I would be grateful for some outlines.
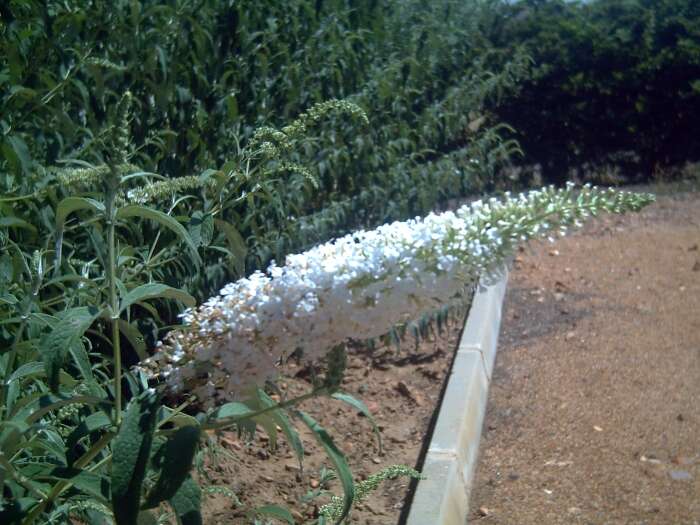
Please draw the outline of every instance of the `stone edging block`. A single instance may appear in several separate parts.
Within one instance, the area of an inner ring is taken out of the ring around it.
[[[469,497],[473,481],[488,394],[488,389],[494,364],[501,318],[501,312],[507,281],[507,270],[503,270],[499,278],[480,283],[474,296],[468,317],[460,341],[421,473],[427,478],[418,482],[406,525],[467,525]]]

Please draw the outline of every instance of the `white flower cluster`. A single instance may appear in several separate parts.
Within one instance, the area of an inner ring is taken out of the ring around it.
[[[306,252],[288,256],[283,266],[271,265],[266,273],[258,272],[228,285],[197,309],[185,311],[183,317],[188,329],[172,332],[153,357],[142,364],[143,368],[162,375],[174,390],[190,390],[208,404],[215,404],[218,398],[235,398],[247,389],[274,377],[277,365],[298,348],[309,361],[322,358],[332,347],[351,338],[370,338],[385,334],[394,324],[415,318],[434,307],[457,298],[478,276],[491,274],[500,268],[517,243],[548,232],[564,233],[566,227],[598,211],[622,212],[639,209],[653,197],[586,187],[575,193],[571,186],[563,190],[548,188],[501,200],[477,201],[456,210],[381,226],[374,230],[357,232],[318,246]]]

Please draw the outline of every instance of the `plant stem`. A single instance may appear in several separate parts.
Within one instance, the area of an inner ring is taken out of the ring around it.
[[[122,394],[121,383],[122,369],[119,326],[119,299],[116,288],[116,252],[115,229],[116,214],[115,203],[119,182],[119,176],[115,167],[110,165],[110,178],[107,182],[106,199],[106,208],[108,235],[108,282],[109,304],[111,313],[110,317],[112,332],[112,343],[113,349],[114,371],[115,422],[118,427],[122,417]]]

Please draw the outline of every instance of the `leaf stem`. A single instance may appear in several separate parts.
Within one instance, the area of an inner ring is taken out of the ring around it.
[[[115,230],[116,214],[115,203],[119,182],[119,176],[114,166],[110,164],[110,178],[107,182],[105,206],[108,232],[108,282],[109,304],[111,312],[110,319],[112,331],[112,339],[114,366],[114,374],[115,418],[115,422],[118,427],[122,417],[122,391],[121,386],[122,368],[119,326],[119,299],[116,288],[116,251]]]

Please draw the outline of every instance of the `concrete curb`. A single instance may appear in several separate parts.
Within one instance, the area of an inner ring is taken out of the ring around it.
[[[427,478],[418,482],[406,525],[467,525],[469,498],[472,485],[489,388],[495,357],[503,302],[508,274],[505,269],[502,275],[488,284],[481,282],[475,296],[460,341],[421,473]]]

